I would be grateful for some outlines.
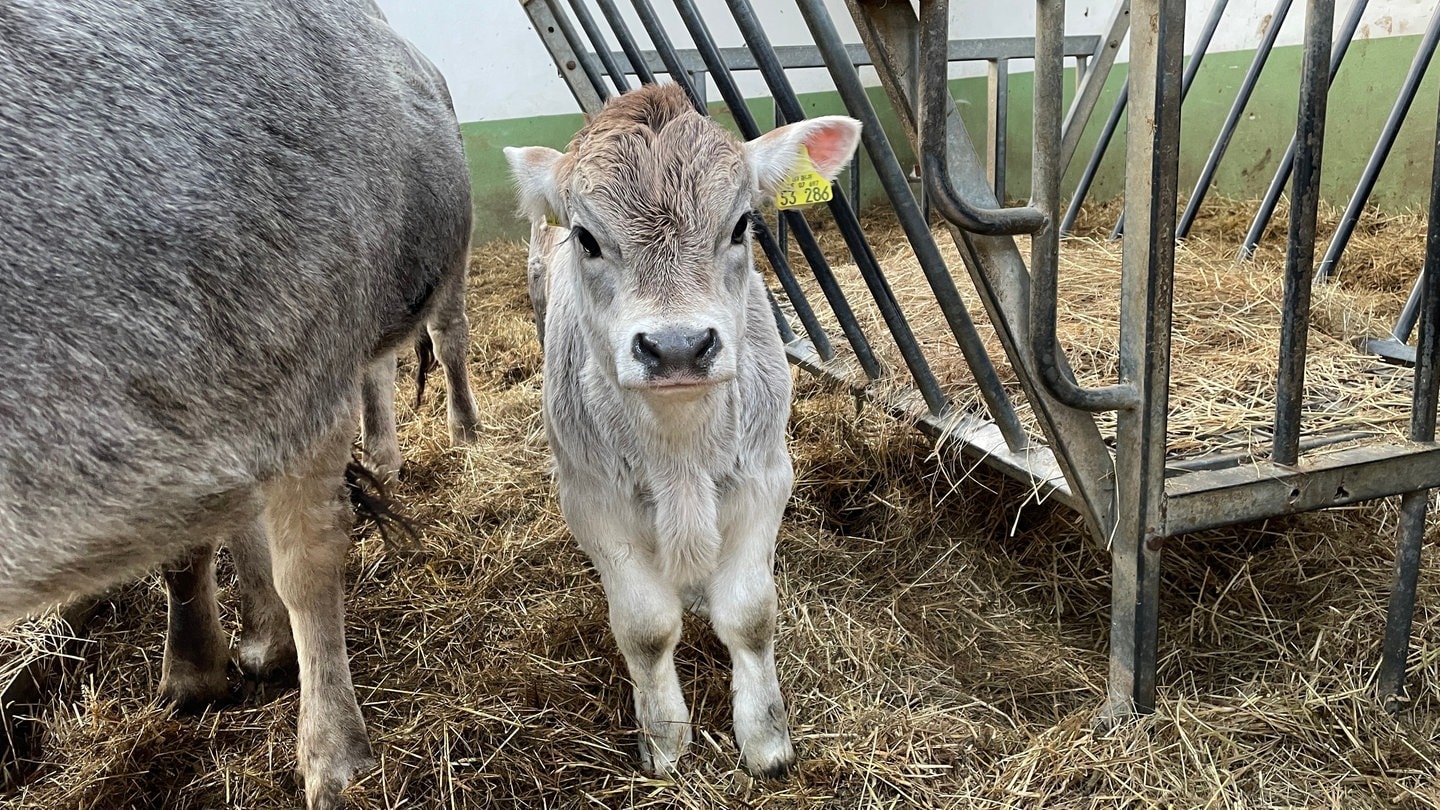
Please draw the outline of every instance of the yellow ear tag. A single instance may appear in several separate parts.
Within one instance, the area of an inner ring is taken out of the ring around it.
[[[547,211],[545,219],[546,225],[554,227],[560,224],[557,216],[552,212]]]
[[[833,196],[831,183],[816,171],[806,147],[802,144],[799,148],[796,163],[785,183],[778,191],[775,199],[778,208],[783,209],[802,207],[829,201]]]

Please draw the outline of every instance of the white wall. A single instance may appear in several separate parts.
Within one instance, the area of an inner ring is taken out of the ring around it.
[[[378,0],[394,26],[422,49],[447,75],[461,121],[482,121],[576,112],[576,106],[517,0]],[[952,0],[951,38],[977,38],[1033,34],[1034,4],[1025,0]],[[1370,0],[1359,35],[1373,37],[1421,34],[1436,0]],[[1231,0],[1211,50],[1218,51],[1253,49],[1269,22],[1274,0]],[[752,0],[774,44],[809,44],[808,32],[794,5],[786,0]],[[1066,5],[1069,34],[1095,34],[1104,31],[1112,15],[1112,0],[1072,0]],[[722,0],[696,0],[720,46],[743,45]],[[1296,0],[1281,30],[1279,45],[1298,44],[1303,34],[1304,0]],[[652,0],[678,48],[691,46],[672,4],[664,0]],[[832,88],[823,70],[794,73],[791,79],[800,92]],[[826,0],[834,19],[846,41],[859,42],[842,0]],[[1194,42],[1211,3],[1192,0],[1187,11],[1187,41]],[[768,96],[758,76],[745,76],[741,88],[747,95]],[[644,30],[630,13],[631,29],[648,49]],[[1337,27],[1354,2],[1338,0]],[[630,12],[630,3],[617,0],[617,5]],[[588,6],[598,15],[593,1]]]

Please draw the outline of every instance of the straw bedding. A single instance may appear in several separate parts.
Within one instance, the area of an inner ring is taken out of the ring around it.
[[[438,395],[413,413],[401,405],[402,439],[411,466],[396,493],[424,531],[418,544],[395,550],[359,530],[349,566],[348,634],[360,698],[382,765],[352,791],[357,807],[757,807],[780,808],[927,807],[1440,807],[1436,776],[1440,763],[1440,560],[1431,542],[1420,579],[1410,708],[1392,720],[1371,696],[1391,564],[1396,512],[1385,504],[1314,514],[1189,537],[1168,547],[1164,577],[1158,712],[1105,732],[1096,726],[1107,670],[1108,562],[1060,506],[1023,504],[1027,488],[963,466],[909,428],[806,376],[798,375],[791,432],[798,486],[780,538],[776,571],[782,599],[777,655],[802,764],[788,782],[756,783],[741,773],[730,734],[728,668],[724,649],[700,622],[690,622],[676,660],[698,730],[677,782],[651,780],[636,772],[623,664],[608,633],[602,590],[557,516],[537,414],[540,363],[526,300],[523,246],[502,244],[478,250],[472,268],[473,374],[486,427],[479,447],[450,449]],[[108,596],[67,674],[50,685],[22,784],[0,793],[0,804],[26,808],[271,807],[291,805],[296,692],[261,696],[193,718],[172,718],[154,704],[163,631],[163,592],[154,577]],[[49,643],[31,627],[10,631],[1,656]],[[234,605],[222,556],[222,600]]]
[[[1206,204],[1195,230],[1177,248],[1174,292],[1169,444],[1171,457],[1191,457],[1213,452],[1266,451],[1275,409],[1274,390],[1280,330],[1286,215],[1282,208],[1252,261],[1236,260],[1240,238],[1253,215],[1254,205],[1217,199]],[[1371,216],[1357,230],[1334,284],[1316,284],[1313,293],[1303,417],[1307,434],[1363,433],[1403,439],[1408,428],[1411,375],[1361,351],[1359,340],[1387,337],[1423,261],[1424,219],[1415,215]],[[1119,207],[1087,207],[1072,237],[1062,241],[1059,268],[1058,337],[1082,385],[1101,385],[1117,381],[1121,244],[1108,238]],[[887,211],[866,217],[865,228],[891,287],[947,396],[962,410],[983,412],[973,380],[946,322],[934,314],[934,296],[902,230]],[[854,263],[833,268],[887,372],[871,388],[883,390],[913,384]],[[936,240],[1023,422],[1033,435],[1041,436],[948,231],[936,228]],[[843,241],[823,217],[813,217],[831,256],[850,258]],[[844,341],[816,284],[808,283],[807,293],[835,341]],[[1319,228],[1327,241],[1339,212],[1325,210]],[[1101,415],[1099,422],[1106,439],[1114,439],[1113,415]],[[1030,239],[1016,238],[1028,263]],[[797,268],[807,267],[794,247],[791,260]]]

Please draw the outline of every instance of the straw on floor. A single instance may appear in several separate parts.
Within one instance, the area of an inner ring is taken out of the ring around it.
[[[1096,725],[1107,675],[1108,561],[1061,506],[1025,504],[1026,487],[968,467],[906,426],[799,372],[791,431],[798,486],[780,538],[777,566],[782,602],[777,653],[801,762],[788,781],[763,784],[743,775],[730,733],[728,657],[701,621],[690,622],[676,659],[696,723],[696,742],[675,782],[637,773],[623,664],[609,635],[601,588],[557,516],[538,416],[540,358],[526,301],[523,245],[495,244],[476,251],[471,274],[472,370],[486,427],[480,446],[449,448],[441,398],[433,392],[417,413],[400,406],[408,468],[397,494],[424,531],[414,547],[390,550],[371,533],[358,537],[351,559],[347,625],[356,683],[381,766],[351,791],[358,808],[731,807],[801,808],[1440,807],[1440,555],[1428,541],[1420,580],[1409,708],[1393,719],[1374,700],[1372,690],[1391,571],[1396,514],[1389,503],[1330,511],[1182,538],[1166,546],[1158,712],[1107,731]],[[293,804],[294,691],[176,719],[154,704],[163,630],[163,592],[152,577],[108,597],[76,662],[49,692],[23,786],[0,796],[0,803],[23,808],[268,808]],[[1218,268],[1202,276],[1227,294],[1211,321],[1271,305],[1268,282],[1241,283]],[[1341,278],[1362,290],[1390,271],[1376,264]],[[1176,407],[1202,407],[1216,395],[1202,388]],[[1385,282],[1391,301],[1417,263]],[[221,559],[227,627],[233,627],[232,596]],[[1072,324],[1092,308],[1078,304],[1061,317]],[[34,646],[22,627],[6,643]],[[904,253],[879,246],[889,264]],[[1390,317],[1379,304],[1366,317]]]

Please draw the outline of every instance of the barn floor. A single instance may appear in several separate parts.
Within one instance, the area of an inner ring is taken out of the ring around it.
[[[557,515],[538,418],[540,360],[525,294],[523,246],[497,243],[478,250],[471,270],[472,372],[487,432],[477,448],[449,449],[438,389],[416,413],[401,404],[401,440],[410,464],[397,494],[425,532],[410,548],[387,548],[372,532],[359,538],[351,558],[348,628],[356,684],[381,765],[352,791],[356,807],[754,807],[781,808],[925,807],[1440,807],[1440,552],[1432,540],[1424,555],[1412,661],[1413,705],[1393,720],[1371,697],[1392,563],[1396,513],[1390,503],[1346,509],[1191,536],[1169,546],[1164,564],[1159,711],[1106,732],[1096,726],[1107,674],[1108,563],[1062,507],[1025,503],[1026,488],[936,454],[921,435],[798,373],[792,428],[798,482],[776,561],[782,604],[777,654],[802,764],[787,782],[757,783],[740,772],[730,730],[726,651],[699,622],[690,623],[676,661],[693,710],[697,740],[677,782],[650,780],[636,771],[623,665],[608,633],[603,593]],[[24,808],[265,808],[293,805],[294,690],[191,717],[172,718],[154,704],[163,632],[163,592],[153,576],[104,600],[80,658],[49,692],[22,785],[0,794],[0,805]],[[11,646],[41,643],[12,634]]]

